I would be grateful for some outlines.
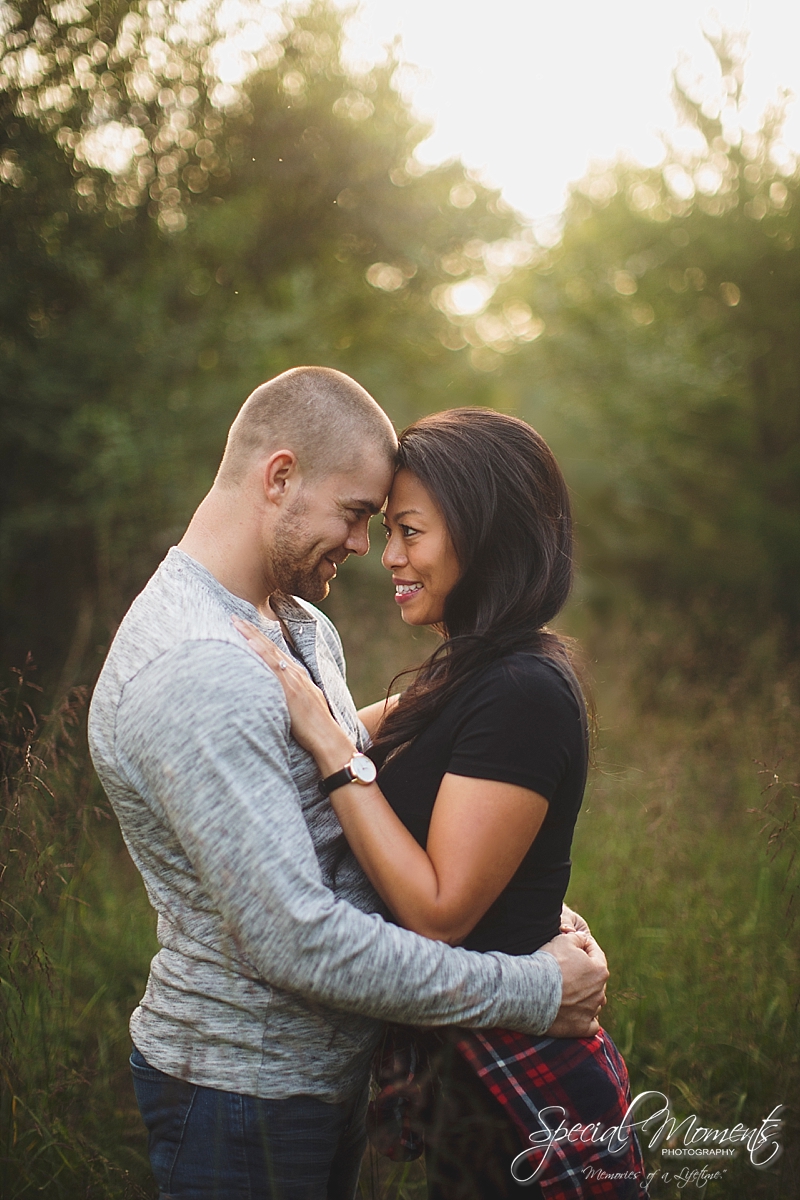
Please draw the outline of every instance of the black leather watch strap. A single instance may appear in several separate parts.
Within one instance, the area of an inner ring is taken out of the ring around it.
[[[350,761],[343,769],[323,779],[319,784],[320,792],[327,797],[331,792],[352,782],[362,785],[367,785],[375,781],[377,773],[375,764],[369,757],[360,751],[356,751]]]
[[[331,791],[344,786],[353,781],[354,775],[348,763],[343,769],[331,775],[320,781],[319,786],[319,790],[322,795],[327,797]]]

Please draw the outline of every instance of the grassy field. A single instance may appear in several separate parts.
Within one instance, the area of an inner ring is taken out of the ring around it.
[[[664,1091],[679,1119],[695,1112],[704,1126],[757,1125],[778,1103],[788,1105],[784,1156],[772,1171],[758,1172],[740,1156],[703,1193],[713,1197],[792,1197],[798,1195],[798,923],[791,918],[795,898],[796,793],[797,690],[766,649],[723,688],[690,681],[680,671],[642,690],[638,638],[629,626],[596,640],[596,696],[601,722],[596,764],[577,832],[570,900],[587,917],[611,960],[612,980],[605,1023],[627,1057],[635,1093],[649,1088]],[[2,859],[2,1095],[0,1099],[0,1197],[5,1200],[36,1194],[48,1197],[152,1197],[143,1136],[128,1077],[128,1016],[142,989],[155,943],[153,915],[84,755],[82,736],[83,698],[79,695],[34,737],[23,703],[35,693],[13,682],[5,706]],[[426,637],[412,638],[370,586],[355,587],[345,579],[329,606],[346,639],[354,693],[360,702],[375,698],[393,671],[425,653]],[[366,1161],[361,1188],[366,1197],[423,1197],[423,1165]],[[654,1196],[691,1195],[695,1189],[659,1179]],[[665,1165],[656,1152],[647,1152],[652,1170]]]
[[[696,711],[673,717],[636,712],[608,696],[608,723],[577,835],[570,900],[588,919],[608,954],[612,972],[609,1004],[603,1019],[628,1061],[634,1095],[651,1088],[666,1093],[679,1120],[695,1112],[703,1127],[757,1126],[780,1103],[792,1105],[783,1144],[796,1148],[799,1050],[797,931],[789,910],[795,879],[787,847],[770,862],[767,835],[780,829],[778,815],[793,811],[792,795],[776,786],[765,793],[765,770],[756,760],[775,749],[774,737],[783,715],[774,714],[772,747],[765,747],[762,727],[753,710],[734,716],[724,704],[704,716]],[[797,1196],[797,1159],[786,1155],[774,1174],[758,1172],[740,1155],[719,1183],[707,1185],[707,1196]],[[654,1153],[645,1153],[650,1169],[680,1170]],[[656,1195],[678,1194],[662,1179],[653,1189]]]

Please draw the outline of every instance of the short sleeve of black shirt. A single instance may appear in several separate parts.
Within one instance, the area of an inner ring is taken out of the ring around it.
[[[444,773],[514,784],[542,795],[549,803],[542,827],[509,885],[463,943],[466,948],[527,954],[558,932],[561,906],[569,878],[571,840],[585,785],[587,762],[585,713],[566,669],[538,655],[519,652],[501,659],[466,683],[428,728],[380,770],[379,782],[388,802],[419,843],[425,847],[431,815]]]
[[[580,757],[581,718],[576,699],[565,680],[549,665],[536,658],[519,654],[500,662],[490,669],[464,699],[461,714],[455,722],[453,746],[448,766],[449,773],[512,784],[527,788],[552,801],[569,772],[571,759]]]

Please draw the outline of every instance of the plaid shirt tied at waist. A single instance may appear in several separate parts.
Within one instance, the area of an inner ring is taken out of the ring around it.
[[[514,1175],[521,1183],[534,1176],[547,1200],[591,1200],[599,1196],[621,1200],[640,1200],[647,1197],[645,1166],[635,1131],[625,1126],[625,1117],[632,1099],[626,1066],[611,1038],[602,1029],[593,1037],[580,1039],[534,1038],[500,1029],[460,1031],[456,1047],[501,1106],[529,1148],[515,1160]]]

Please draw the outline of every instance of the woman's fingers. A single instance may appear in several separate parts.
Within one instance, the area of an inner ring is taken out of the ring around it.
[[[251,623],[235,615],[231,618],[234,625],[260,657],[271,666],[277,667],[279,661],[285,661],[283,656],[273,642]]]
[[[304,715],[298,704],[311,705],[328,714],[327,702],[322,692],[304,670],[250,622],[233,615],[232,622],[266,665],[272,669],[281,682],[288,702],[293,720]]]
[[[232,617],[233,624],[266,665],[279,678],[288,707],[292,731],[297,742],[313,754],[333,739],[337,749],[337,756],[341,754],[341,739],[344,738],[346,757],[341,761],[347,761],[354,749],[348,737],[340,728],[332,715],[323,691],[318,687],[304,669],[249,622],[237,617]]]
[[[275,644],[251,623],[234,615],[231,620],[235,626],[262,660],[277,673],[285,673],[289,671],[299,671],[298,667],[287,658],[286,654],[279,649]]]
[[[283,688],[293,719],[295,715],[292,704],[293,695],[302,694],[304,688],[319,691],[303,671],[294,663],[267,637],[251,623],[233,615],[232,622],[266,666],[270,668],[278,678]]]
[[[564,904],[562,905],[561,928],[561,933],[572,932],[580,932],[589,934],[590,930],[588,924],[582,916]]]

